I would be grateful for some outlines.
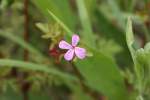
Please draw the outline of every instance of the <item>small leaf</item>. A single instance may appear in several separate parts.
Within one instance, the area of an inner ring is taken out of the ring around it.
[[[36,25],[42,32],[47,33],[49,32],[48,24],[40,23],[36,23]]]
[[[50,45],[50,49],[54,48],[62,38],[64,35],[64,31],[61,26],[57,23],[52,24],[46,23],[37,23],[36,25],[43,33],[42,38],[46,39],[50,39],[51,41]]]

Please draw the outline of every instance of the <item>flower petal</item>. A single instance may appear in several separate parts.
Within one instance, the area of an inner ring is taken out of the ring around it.
[[[73,59],[74,53],[74,49],[69,49],[65,54],[64,56],[65,60],[69,61]]]
[[[76,47],[75,48],[75,53],[78,58],[83,59],[86,57],[86,50],[84,48]]]
[[[75,33],[72,37],[72,46],[76,46],[78,43],[80,39],[78,35],[76,34]]]
[[[70,44],[63,40],[61,40],[59,44],[59,48],[64,49],[72,49],[72,46]]]

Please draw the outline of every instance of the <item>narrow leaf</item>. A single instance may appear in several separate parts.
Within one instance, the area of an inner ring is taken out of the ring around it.
[[[47,9],[48,9],[53,12],[56,16],[60,16],[59,17],[70,29],[74,29],[76,21],[75,19],[76,19],[74,15],[71,10],[71,8],[69,4],[69,0],[63,0],[63,2],[62,4],[62,0],[34,0],[30,1],[33,2],[42,13],[42,15],[43,13],[45,17],[46,15],[46,19],[47,17],[50,22],[51,20],[51,15],[50,17],[47,11]]]
[[[23,68],[27,70],[39,71],[50,74],[58,76],[64,79],[73,80],[71,81],[75,81],[78,80],[74,77],[68,74],[66,74],[53,68],[48,68],[48,66],[42,65],[40,64],[36,64],[34,63],[21,61],[8,59],[0,59],[0,66],[3,67],[1,66],[6,67],[12,67]]]
[[[53,19],[61,25],[64,29],[65,30],[67,31],[70,36],[74,33],[62,22],[62,21],[49,10],[47,9],[49,14],[51,15]]]
[[[94,47],[95,46],[95,42],[93,41],[95,41],[94,34],[93,36],[92,32],[93,34],[92,27],[87,11],[87,10],[85,6],[84,0],[76,0],[77,5],[80,19],[82,26],[83,30],[82,34],[81,34],[86,44],[91,45],[89,46]]]
[[[134,39],[134,37],[132,29],[132,22],[130,17],[129,17],[127,22],[126,31],[126,39],[128,47],[132,57],[134,65],[134,69],[136,77],[136,82],[134,82],[138,85],[137,86],[139,93],[143,92],[142,91],[142,90],[143,84],[142,86],[143,80],[143,70],[142,72],[143,68],[142,67],[137,60],[136,56],[136,52],[133,47]],[[140,95],[142,94],[138,94]]]
[[[126,37],[127,45],[131,48],[134,41],[134,38],[132,28],[132,22],[130,16],[128,19],[126,30]]]

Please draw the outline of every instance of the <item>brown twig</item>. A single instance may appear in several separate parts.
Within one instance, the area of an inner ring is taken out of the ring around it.
[[[29,42],[29,15],[28,11],[29,5],[29,0],[24,0],[24,35],[23,33],[24,37],[24,40],[27,42]],[[30,86],[29,82],[24,81],[25,79],[28,75],[28,73],[21,73],[20,81],[21,83],[21,89],[23,94],[23,98],[24,100],[28,100],[28,91]],[[27,51],[25,48],[24,52],[24,56],[23,57],[25,61],[28,61],[29,55],[28,49]]]
[[[28,10],[29,0],[24,0],[24,17],[25,21],[24,26],[24,40],[27,42],[29,42],[29,17]],[[24,50],[24,60],[28,60],[28,56],[29,54],[27,50]]]

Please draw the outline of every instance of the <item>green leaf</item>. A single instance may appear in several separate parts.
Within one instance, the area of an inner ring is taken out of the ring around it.
[[[92,17],[93,17],[93,13],[97,7],[97,0],[84,0],[85,4],[85,5],[87,9],[88,14],[91,20],[93,20]]]
[[[110,21],[109,20],[100,10],[96,10],[95,14],[97,23],[97,26],[101,26],[102,27],[98,28],[98,32],[99,30],[101,34],[105,37],[109,39],[110,39],[110,38],[115,40],[116,42],[122,46],[123,46],[127,45],[125,43],[124,35],[122,31],[118,28]],[[112,30],[109,30],[110,29]]]
[[[34,0],[32,1],[41,11],[48,19],[49,20],[51,20],[51,16],[49,15],[47,11],[48,9],[53,12],[56,16],[60,16],[59,17],[70,29],[74,29],[74,28],[76,24],[76,20],[74,19],[76,19],[74,15],[71,10],[71,7],[69,5],[69,0],[63,0],[63,3],[62,0]]]
[[[132,46],[134,42],[134,38],[132,28],[132,23],[131,18],[128,18],[128,20],[126,30],[126,38],[127,44],[131,53],[132,53],[132,58],[134,54],[135,52],[135,51]]]
[[[89,57],[84,60],[76,62],[76,65],[80,72],[83,76],[85,79],[85,80],[89,86],[102,93],[106,96],[108,96],[109,100],[128,100],[127,93],[123,79],[123,78],[120,73],[119,70],[113,60],[96,51],[93,50],[93,57]]]
[[[71,84],[70,82],[66,81],[66,83],[70,88],[72,92],[72,94],[71,98],[72,96],[71,100],[93,100],[91,96],[86,93],[83,89],[81,84]]]
[[[42,32],[47,33],[49,32],[49,27],[47,23],[36,23],[36,25]]]
[[[74,86],[73,95],[73,99],[71,100],[94,100],[92,98],[81,90],[81,87],[76,86],[75,88]]]
[[[120,53],[122,54],[117,55],[117,61],[121,63],[121,65],[128,66],[132,63],[131,60],[132,62],[132,58],[131,58],[129,50],[127,50],[128,48],[126,44],[125,34],[123,34],[123,32],[110,21],[108,20],[106,16],[102,15],[104,14],[98,10],[96,10],[95,14],[96,18],[97,26],[100,26],[100,28],[98,28],[99,32],[100,32],[100,36],[102,36],[109,40],[114,40],[115,42],[116,43],[120,45],[123,49],[124,50]],[[126,60],[123,59],[126,58]]]
[[[0,59],[0,66],[7,67],[12,67],[23,68],[27,70],[39,71],[50,74],[55,75],[67,80],[77,81],[77,79],[75,77],[68,74],[66,74],[53,68],[47,68],[49,67],[41,64],[33,64],[35,63],[21,61],[8,59]]]
[[[112,15],[115,16],[115,20],[116,19],[118,24],[119,24],[120,27],[124,29],[125,28],[125,24],[124,21],[125,23],[123,13],[121,11],[117,3],[118,2],[114,2],[117,0],[108,0],[108,5],[106,6],[110,7],[110,8],[112,11],[113,12]]]
[[[150,52],[150,42],[149,42],[144,46],[144,50],[148,52]]]
[[[89,16],[88,16],[84,1],[85,0],[76,0],[77,5],[80,18],[81,23],[82,25],[83,31],[81,35],[82,35],[83,39],[84,40],[86,44],[91,45],[89,46],[94,47],[95,45],[95,39],[93,34],[91,33],[93,33],[92,28],[92,26],[90,22]]]
[[[126,28],[126,41],[130,52],[135,66],[135,70],[137,74],[138,72],[137,73],[138,70],[137,65],[138,65],[136,60],[135,55],[136,52],[133,47],[134,40],[134,36],[132,28],[132,22],[130,17],[128,17]]]
[[[52,18],[62,26],[64,30],[66,30],[67,33],[71,36],[73,33],[61,20],[48,9],[47,9],[49,14],[53,17]]]
[[[132,29],[132,22],[130,17],[128,17],[126,29],[126,38],[127,44],[133,60],[134,65],[134,69],[136,78],[136,81],[135,82],[137,86],[136,87],[138,90],[139,94],[137,95],[141,96],[143,94],[141,94],[143,90],[142,87],[143,89],[143,69],[138,60],[137,59],[136,51],[137,52],[133,47],[134,39],[134,37]],[[141,53],[141,50],[140,51]]]

